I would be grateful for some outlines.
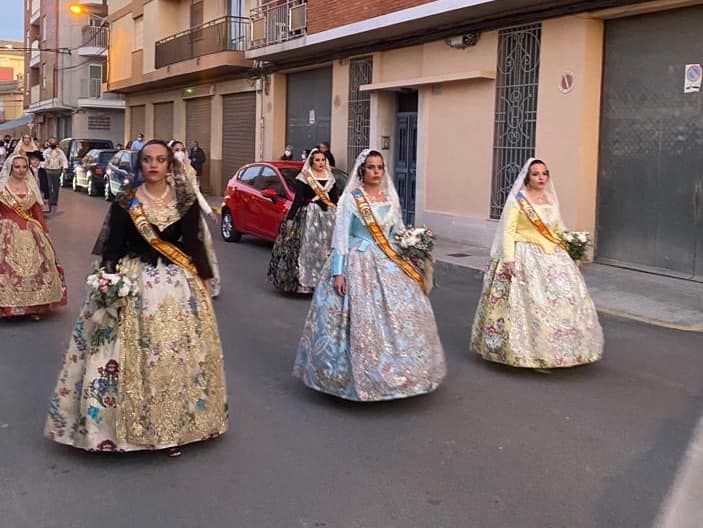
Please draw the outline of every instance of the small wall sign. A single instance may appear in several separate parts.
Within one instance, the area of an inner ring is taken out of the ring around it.
[[[684,93],[689,93],[700,92],[703,78],[703,69],[700,64],[687,64],[685,67],[685,74]]]
[[[562,94],[566,94],[570,93],[573,89],[575,85],[575,76],[574,72],[570,71],[565,71],[562,75],[560,80],[559,89]]]

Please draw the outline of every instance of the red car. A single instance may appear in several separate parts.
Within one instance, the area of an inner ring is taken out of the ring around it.
[[[241,167],[228,183],[221,212],[221,235],[227,242],[239,242],[243,233],[272,241],[276,239],[280,225],[286,217],[294,199],[295,179],[303,166],[303,162],[293,161],[272,161],[252,163]],[[333,167],[332,172],[342,187],[346,183],[347,174]]]

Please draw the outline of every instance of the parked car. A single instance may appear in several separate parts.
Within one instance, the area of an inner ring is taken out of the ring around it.
[[[75,192],[81,188],[85,188],[89,196],[95,196],[104,191],[106,170],[109,162],[117,151],[114,149],[92,149],[83,158],[80,164],[74,166],[74,176],[72,182],[72,187]]]
[[[72,184],[75,167],[81,163],[83,157],[92,149],[113,149],[114,146],[111,140],[89,139],[67,138],[59,141],[59,146],[64,152],[68,160],[68,169],[62,171],[60,182],[61,186],[65,187]]]
[[[104,196],[106,200],[110,200],[121,191],[124,184],[134,182],[137,169],[137,160],[138,152],[131,150],[120,150],[109,160],[105,173]]]
[[[252,163],[241,167],[229,181],[222,206],[221,219],[221,235],[227,242],[239,242],[243,234],[251,235],[271,241],[275,240],[281,224],[291,207],[294,197],[295,179],[303,166],[303,162],[291,161],[271,161]],[[347,181],[347,174],[333,167],[333,174],[342,187]]]

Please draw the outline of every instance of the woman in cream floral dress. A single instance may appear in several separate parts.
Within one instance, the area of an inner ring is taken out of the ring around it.
[[[139,291],[127,298],[116,319],[101,320],[95,317],[97,308],[90,295],[75,324],[55,390],[51,398],[45,434],[56,442],[91,451],[122,451],[168,449],[171,455],[181,454],[177,446],[214,437],[226,432],[228,420],[222,348],[209,290],[209,281],[213,276],[203,242],[201,212],[195,192],[189,182],[178,174],[170,174],[175,164],[172,152],[163,141],[151,140],[139,152],[139,162],[145,183],[135,188],[128,188],[113,202],[96,248],[107,271],[123,273],[136,282]]]
[[[579,270],[561,244],[560,233],[564,231],[557,195],[552,182],[552,177],[543,161],[531,158],[524,166],[513,186],[506,202],[491,251],[492,260],[484,279],[483,290],[472,327],[471,348],[484,359],[517,367],[533,368],[543,372],[550,368],[575,366],[595,362],[601,358],[603,351],[603,335],[595,307]]]

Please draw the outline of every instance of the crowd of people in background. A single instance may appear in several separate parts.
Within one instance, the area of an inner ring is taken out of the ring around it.
[[[302,149],[300,158],[303,162],[307,160],[313,150],[317,150],[323,153],[330,167],[336,167],[336,160],[330,149],[330,142],[325,141],[310,149]],[[280,158],[281,161],[294,161],[294,147],[291,145],[286,145],[283,153]]]

